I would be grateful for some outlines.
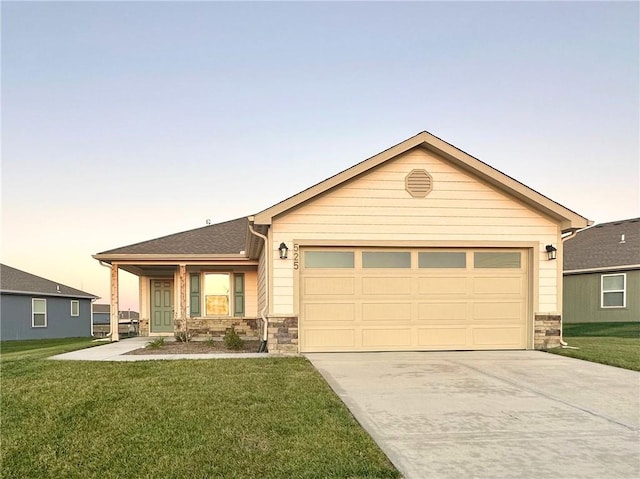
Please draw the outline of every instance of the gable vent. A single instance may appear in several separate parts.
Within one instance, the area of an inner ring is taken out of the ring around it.
[[[431,192],[433,180],[430,174],[425,169],[413,169],[405,178],[405,190],[413,197],[421,198],[426,196]]]

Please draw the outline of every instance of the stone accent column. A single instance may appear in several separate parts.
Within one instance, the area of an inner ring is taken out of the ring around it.
[[[119,341],[119,296],[118,289],[119,277],[118,273],[119,271],[117,263],[113,263],[111,266],[110,283],[110,319],[111,341]]]
[[[299,352],[298,345],[298,317],[269,317],[267,348],[270,353],[283,354],[296,354]]]
[[[534,348],[540,350],[545,350],[561,346],[560,342],[561,338],[561,316],[556,314],[536,314],[534,321]]]
[[[187,294],[186,290],[187,286],[186,275],[186,264],[180,264],[178,272],[179,304],[179,312],[178,323],[184,325],[185,338],[189,339],[189,334],[187,322]]]

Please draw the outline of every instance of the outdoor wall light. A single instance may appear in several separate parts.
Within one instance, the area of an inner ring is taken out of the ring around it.
[[[288,248],[284,242],[282,242],[279,247],[280,259],[285,259],[287,258]]]
[[[546,252],[547,252],[548,260],[555,260],[557,257],[557,249],[552,245],[550,244],[545,246]]]

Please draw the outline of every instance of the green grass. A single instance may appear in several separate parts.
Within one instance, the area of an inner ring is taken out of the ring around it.
[[[580,348],[576,349],[553,348],[547,352],[633,370],[640,371],[640,322],[633,323],[591,323],[565,324],[563,333],[565,342],[570,346]]]
[[[399,474],[307,360],[300,358],[147,361],[124,363],[56,361],[41,359],[42,349],[76,347],[80,342],[37,347],[31,357],[26,349],[2,350],[1,453],[3,478],[217,478],[398,478]]]
[[[0,358],[4,361],[8,361],[20,359],[31,359],[42,358],[75,350],[82,349],[102,344],[104,342],[97,342],[92,338],[84,338],[71,338],[31,340],[4,341],[0,342]]]

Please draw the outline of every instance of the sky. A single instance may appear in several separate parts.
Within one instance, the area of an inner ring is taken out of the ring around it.
[[[640,102],[640,4],[636,2],[134,2],[1,2],[1,198],[3,263],[100,296],[102,304],[109,302],[109,271],[90,256],[98,252],[214,223],[253,214],[425,130],[597,223],[640,216],[639,184]],[[138,310],[137,277],[121,271],[120,309]]]

